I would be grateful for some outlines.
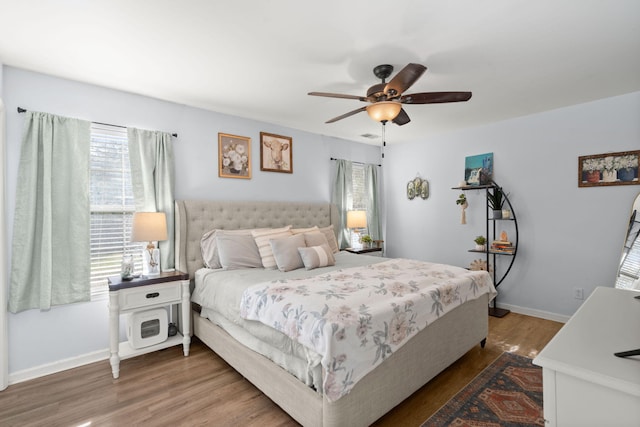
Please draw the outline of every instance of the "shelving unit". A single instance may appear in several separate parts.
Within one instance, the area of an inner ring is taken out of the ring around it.
[[[453,187],[453,189],[464,191],[477,190],[484,190],[486,203],[486,227],[487,249],[482,251],[471,249],[468,252],[485,253],[487,266],[492,276],[496,289],[502,283],[510,271],[515,261],[518,248],[518,227],[516,214],[510,201],[507,195],[498,184],[494,181],[490,184],[484,185],[457,187]],[[496,224],[502,221],[512,221],[514,232],[509,238],[513,245],[513,251],[508,252],[492,250],[490,248],[490,242],[496,240]],[[489,197],[496,189],[502,190],[504,201],[504,207],[509,209],[511,213],[510,218],[493,218],[488,201]],[[496,305],[497,296],[493,301],[493,306],[489,308],[489,314],[495,317],[503,317],[511,311],[499,308]],[[507,267],[502,269],[502,273],[498,276],[497,257],[507,257],[509,263]]]

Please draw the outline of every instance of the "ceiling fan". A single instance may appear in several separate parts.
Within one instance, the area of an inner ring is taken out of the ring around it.
[[[472,92],[429,92],[409,94],[403,94],[408,89],[420,78],[428,68],[420,64],[409,63],[386,84],[385,80],[390,76],[394,69],[392,65],[385,64],[376,66],[373,70],[374,75],[382,80],[380,84],[375,84],[368,89],[366,96],[359,96],[321,92],[311,92],[307,95],[359,100],[370,104],[328,120],[326,123],[332,123],[364,111],[374,120],[385,123],[391,121],[400,126],[411,121],[401,104],[429,104],[438,103],[461,102],[469,100],[472,96]]]

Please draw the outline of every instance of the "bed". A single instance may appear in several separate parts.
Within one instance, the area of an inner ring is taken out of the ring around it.
[[[235,322],[225,324],[224,317],[198,307],[193,316],[193,333],[223,359],[301,424],[305,426],[368,426],[401,402],[476,345],[483,344],[488,332],[487,306],[493,293],[486,293],[451,310],[419,332],[353,385],[349,392],[337,399],[330,399],[318,390],[317,383],[322,381],[322,367],[306,368],[300,367],[301,373],[292,373],[282,367],[292,365],[279,359],[268,350],[253,348],[233,331]],[[208,276],[220,281],[217,273],[205,268],[201,248],[201,237],[212,230],[262,229],[283,227],[289,225],[295,228],[328,227],[336,222],[337,214],[332,206],[326,203],[212,201],[201,200],[178,200],[176,204],[176,231],[175,244],[176,268],[187,273],[194,282]],[[354,265],[382,263],[383,259],[341,252],[335,255],[337,268],[341,268],[343,260]],[[296,277],[306,274],[304,268],[286,273]],[[307,350],[298,348],[299,353]]]

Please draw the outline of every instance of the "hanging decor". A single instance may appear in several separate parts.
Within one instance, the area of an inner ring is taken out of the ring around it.
[[[465,223],[466,225],[466,212],[465,212],[468,207],[466,196],[464,193],[461,193],[455,203],[461,207],[461,219],[460,223],[464,225]]]
[[[419,197],[425,201],[429,196],[429,185],[427,180],[421,178],[418,173],[415,178],[409,181],[408,181],[406,190],[407,196],[409,200]]]

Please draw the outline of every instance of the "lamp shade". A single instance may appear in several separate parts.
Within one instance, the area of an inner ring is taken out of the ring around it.
[[[363,228],[367,227],[366,211],[347,211],[347,228]]]
[[[167,229],[165,213],[159,212],[135,212],[133,217],[132,234],[131,241],[138,242],[147,242],[167,240]]]
[[[402,109],[402,105],[398,102],[390,101],[381,101],[373,104],[368,105],[366,108],[368,115],[374,120],[379,122],[386,121],[390,121],[396,118]]]

